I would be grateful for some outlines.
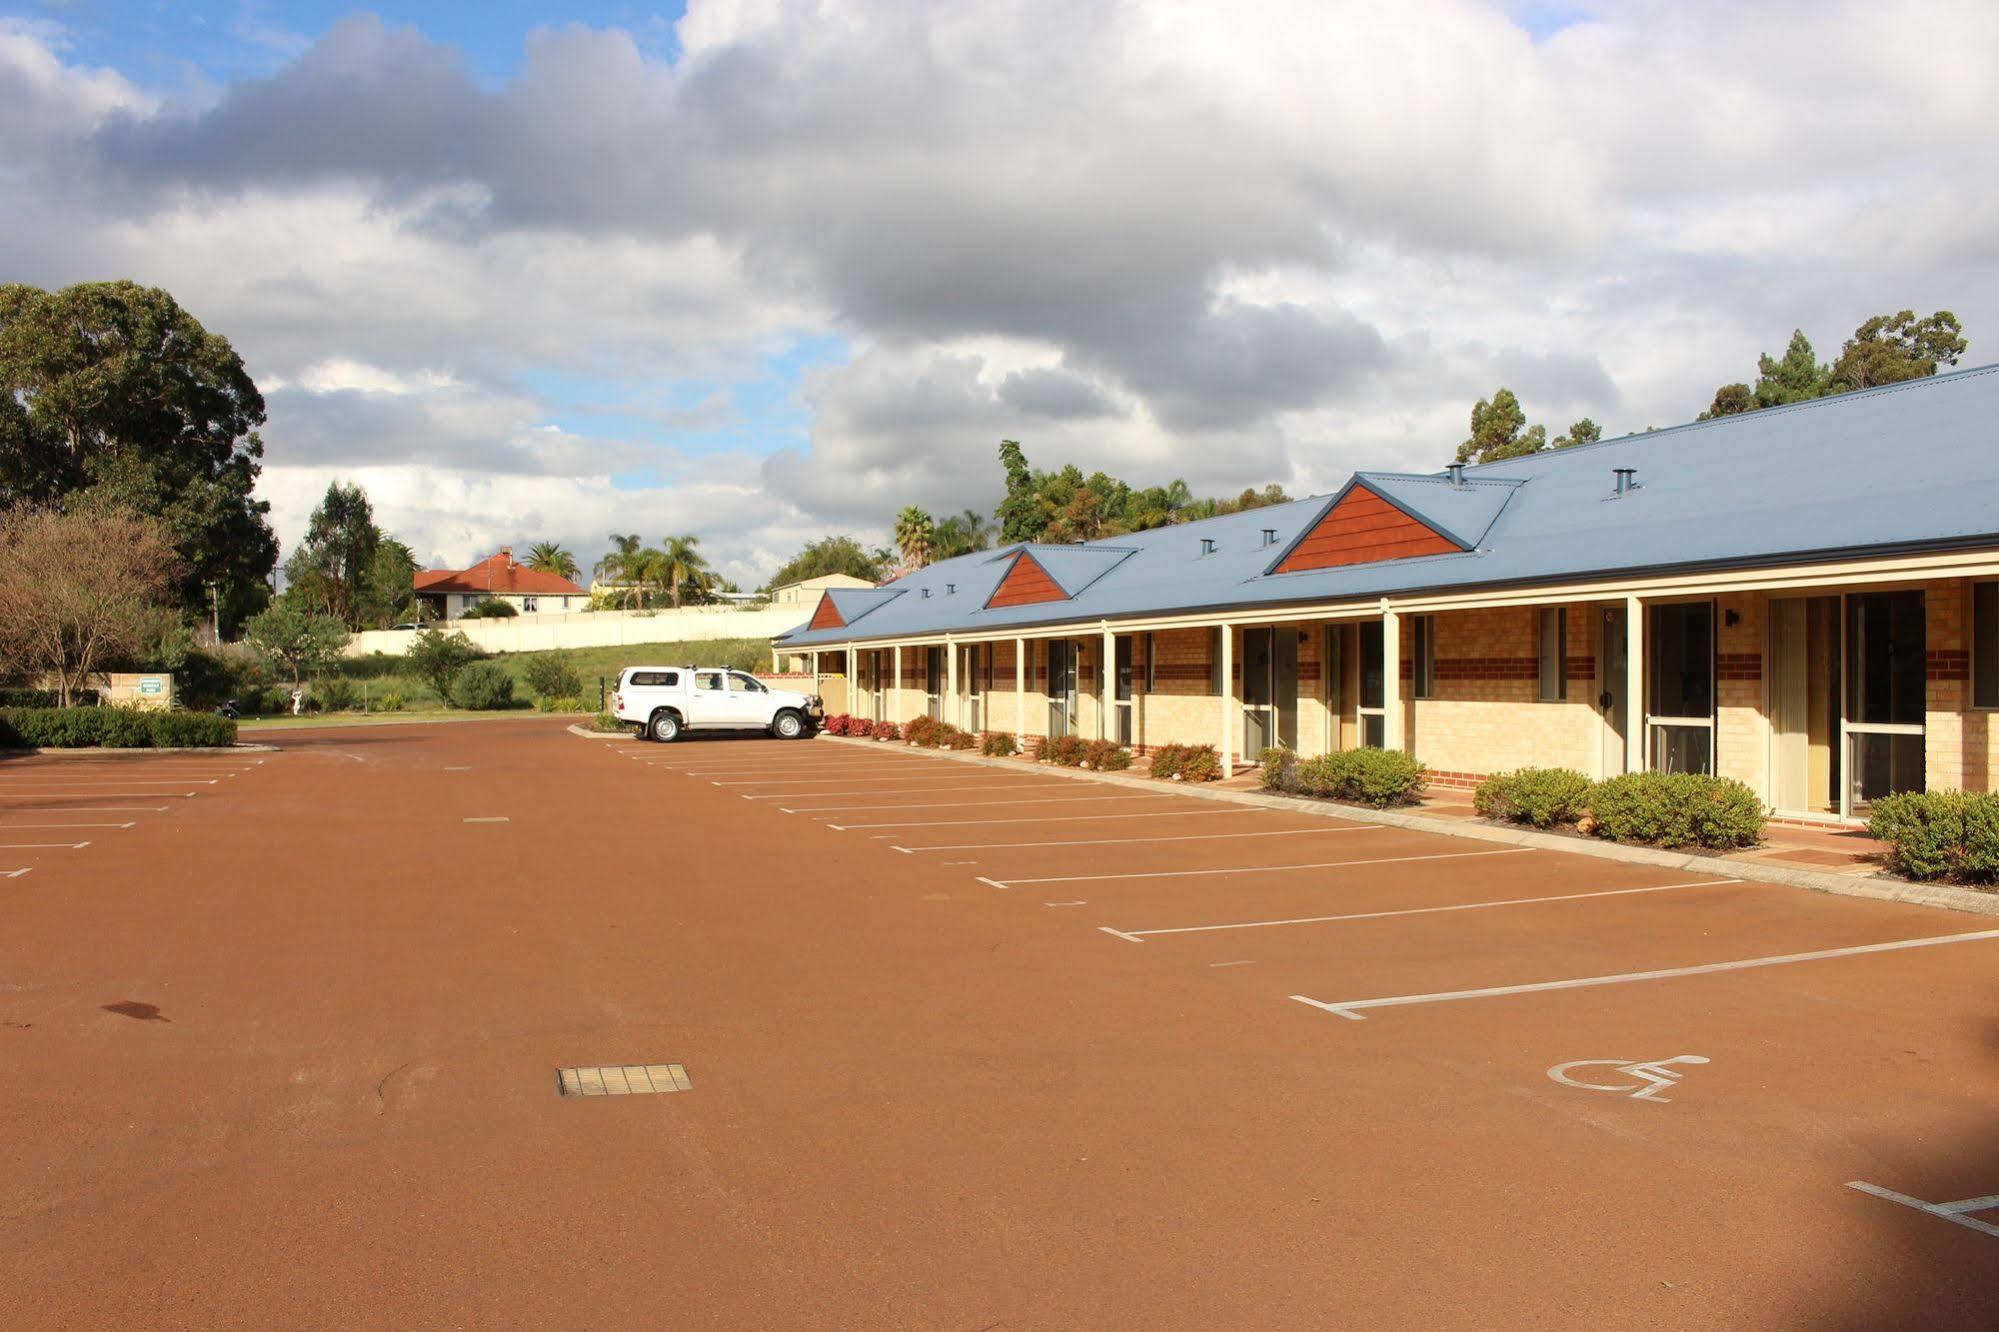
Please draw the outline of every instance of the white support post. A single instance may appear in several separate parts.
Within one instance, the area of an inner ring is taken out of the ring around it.
[[[1642,772],[1646,765],[1646,722],[1644,605],[1637,596],[1626,598],[1626,679],[1624,685],[1626,700],[1626,772]]]
[[[1222,775],[1225,780],[1232,776],[1236,751],[1234,664],[1234,626],[1225,623],[1220,628],[1220,658],[1221,743],[1219,747]]]
[[[1100,716],[1099,721],[1099,738],[1107,740],[1114,738],[1115,730],[1112,719],[1115,706],[1115,636],[1108,626],[1104,625],[1101,630],[1102,655]]]
[[[856,649],[850,644],[845,654],[846,677],[845,681],[846,709],[849,714],[855,716],[861,715],[859,706]]]
[[[960,676],[957,644],[947,636],[945,645],[946,665],[946,680],[945,693],[941,710],[945,721],[954,726],[962,725],[962,713],[959,698]]]
[[[1399,615],[1384,598],[1382,603],[1383,639],[1383,703],[1384,707],[1383,748],[1387,750],[1401,750],[1404,746],[1404,721],[1400,691],[1400,650]]]
[[[771,650],[771,670],[773,675],[780,674],[781,670],[778,650],[774,644]]]
[[[899,644],[892,648],[892,686],[889,711],[890,715],[887,719],[899,723],[902,719],[900,715],[903,685],[902,650]]]
[[[1026,670],[1026,641],[1018,636],[1014,641],[1015,655],[1015,700],[1016,742],[1023,747],[1026,743],[1026,709],[1025,692]]]

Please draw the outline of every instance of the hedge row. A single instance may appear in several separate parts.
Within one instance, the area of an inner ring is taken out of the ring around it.
[[[1733,779],[1698,774],[1645,772],[1622,775],[1598,783],[1570,770],[1529,768],[1490,776],[1474,791],[1474,807],[1485,817],[1544,828],[1571,824],[1584,833],[1611,840],[1668,847],[1695,846],[1710,849],[1732,849],[1757,844],[1768,818],[1761,801],[1751,788]]]
[[[1946,791],[1894,794],[1874,801],[1868,829],[1870,835],[1889,844],[1888,866],[1894,872],[1916,880],[1947,880],[1976,885],[1999,883],[1999,795]]]
[[[1368,748],[1340,751],[1302,761],[1289,749],[1265,749],[1259,757],[1262,784],[1265,789],[1368,805],[1377,808],[1411,803],[1422,793],[1428,772],[1412,755],[1399,751]]]
[[[909,743],[918,747],[969,750],[977,746],[979,737],[925,714],[913,719],[903,727],[903,738]]]
[[[1156,779],[1201,782],[1218,779],[1222,776],[1220,755],[1213,745],[1185,745],[1169,744],[1155,749],[1150,760],[1150,775]]]
[[[67,748],[94,747],[123,748],[170,748],[225,747],[236,743],[236,722],[210,714],[161,710],[144,710],[115,707],[82,707],[78,708],[0,708],[0,747]]]

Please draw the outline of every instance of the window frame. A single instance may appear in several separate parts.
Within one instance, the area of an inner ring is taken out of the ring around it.
[[[1435,616],[1431,614],[1410,615],[1412,663],[1411,699],[1428,701],[1436,699],[1436,633]],[[1399,662],[1394,666],[1399,672]]]
[[[1569,616],[1567,606],[1537,608],[1536,628],[1538,668],[1537,675],[1537,701],[1547,703],[1568,702],[1567,662],[1569,654]],[[1554,649],[1552,662],[1549,655],[1551,645]],[[1551,673],[1553,683],[1552,692],[1550,686]]]
[[[1999,711],[1999,581],[1974,581],[1970,588],[1970,606],[1968,611],[1970,672],[1969,705],[1975,711]],[[1981,672],[1989,669],[1992,675],[1990,692],[1984,699],[1980,698]],[[1988,601],[1986,634],[1982,638],[1980,628],[1981,600]]]

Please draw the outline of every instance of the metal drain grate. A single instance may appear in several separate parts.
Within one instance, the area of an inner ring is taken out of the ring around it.
[[[683,1067],[674,1064],[593,1066],[558,1069],[559,1089],[563,1096],[608,1096],[658,1094],[691,1090],[691,1083]]]

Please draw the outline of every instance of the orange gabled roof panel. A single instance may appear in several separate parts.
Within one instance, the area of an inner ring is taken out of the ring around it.
[[[824,592],[807,628],[814,630],[846,627],[846,622],[841,615],[830,594]]]
[[[1461,551],[1463,547],[1361,484],[1355,484],[1283,558],[1271,572],[1286,573]]]
[[[1022,551],[985,605],[988,609],[1070,600],[1069,596],[1032,554]]]

